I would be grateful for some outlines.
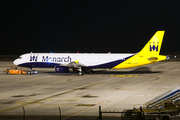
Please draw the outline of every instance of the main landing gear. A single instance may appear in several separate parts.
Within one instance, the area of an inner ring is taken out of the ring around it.
[[[80,76],[84,75],[84,73],[82,69],[82,67],[79,67],[77,68],[78,72],[79,77]]]
[[[89,73],[91,76],[94,72],[92,69],[90,69]]]
[[[79,67],[77,69],[79,77],[80,76],[84,75],[84,71],[86,70],[81,67]],[[93,74],[94,71],[91,69],[85,71],[89,72],[89,74]]]

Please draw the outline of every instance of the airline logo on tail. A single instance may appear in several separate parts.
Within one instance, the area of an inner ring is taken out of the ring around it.
[[[156,43],[156,45],[154,41],[153,44],[150,42],[149,41],[150,51],[158,51],[158,46],[159,42]]]

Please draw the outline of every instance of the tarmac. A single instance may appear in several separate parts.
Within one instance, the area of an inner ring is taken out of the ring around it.
[[[83,76],[78,76],[77,73],[55,73],[55,70],[52,68],[35,68],[38,72],[37,74],[27,75],[9,75],[5,73],[6,69],[14,65],[12,61],[0,61],[0,119],[12,120],[23,119],[30,120],[30,119],[47,120],[64,119],[70,120],[81,119],[92,120],[96,120],[99,115],[99,107],[100,105],[103,111],[122,111],[125,109],[139,108],[140,106],[144,106],[145,103],[159,95],[175,87],[180,84],[180,61],[166,62],[160,62],[135,68],[123,69],[116,70],[112,69],[107,70],[100,69],[94,70],[94,74],[91,75],[87,73]],[[104,120],[115,120],[120,118],[120,114],[111,113],[107,115],[107,113],[102,115]],[[61,113],[61,118],[59,117]]]

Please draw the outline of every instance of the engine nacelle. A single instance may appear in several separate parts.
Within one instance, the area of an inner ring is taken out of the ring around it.
[[[69,67],[63,66],[55,66],[55,72],[62,73],[68,73],[69,71]]]

